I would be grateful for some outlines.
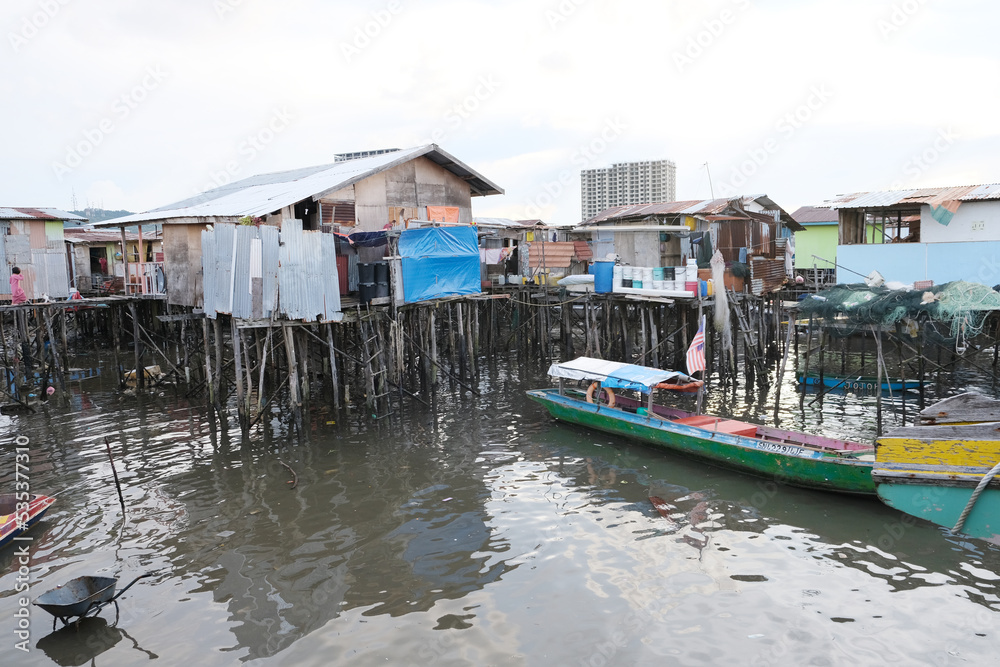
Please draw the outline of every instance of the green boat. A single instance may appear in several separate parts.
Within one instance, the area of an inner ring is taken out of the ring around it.
[[[1000,480],[995,479],[1000,471],[1000,401],[970,393],[946,399],[920,412],[921,425],[897,428],[876,441],[876,463],[872,472],[879,498],[890,507],[948,528],[955,532],[1000,543]]]
[[[559,380],[559,387],[527,391],[527,395],[544,406],[555,419],[580,426],[636,440],[648,445],[700,459],[711,464],[761,476],[793,486],[855,494],[874,494],[875,490],[871,475],[874,450],[870,445],[795,432],[718,417],[688,412],[656,403],[653,396],[658,392],[690,386],[695,380],[681,373],[584,357],[569,362],[553,364],[547,373]],[[576,382],[577,387],[567,386],[567,381]]]

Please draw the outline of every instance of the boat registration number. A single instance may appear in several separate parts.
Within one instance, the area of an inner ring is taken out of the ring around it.
[[[818,452],[816,452],[802,448],[778,443],[768,442],[757,442],[755,448],[761,450],[786,455],[808,458],[816,458],[822,455]]]

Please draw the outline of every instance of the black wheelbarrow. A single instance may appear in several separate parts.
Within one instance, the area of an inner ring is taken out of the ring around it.
[[[70,619],[76,617],[77,621],[89,615],[96,615],[105,606],[113,602],[117,608],[117,599],[140,579],[152,576],[157,572],[150,572],[138,576],[116,594],[115,591],[118,580],[111,577],[81,576],[44,593],[34,600],[33,604],[54,615],[53,629],[57,618],[68,626]]]

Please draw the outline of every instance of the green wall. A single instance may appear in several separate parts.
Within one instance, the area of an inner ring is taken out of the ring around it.
[[[834,265],[815,259],[813,255],[835,262],[838,243],[838,222],[806,224],[806,231],[795,232],[795,269],[806,269],[817,268],[824,269],[835,269]]]

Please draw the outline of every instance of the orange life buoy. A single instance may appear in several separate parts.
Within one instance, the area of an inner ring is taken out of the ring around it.
[[[600,382],[593,382],[589,387],[587,391],[586,396],[588,403],[594,403],[594,394],[600,386]],[[615,396],[613,392],[610,388],[604,388],[603,391],[607,396],[607,407],[612,408],[615,406]]]

